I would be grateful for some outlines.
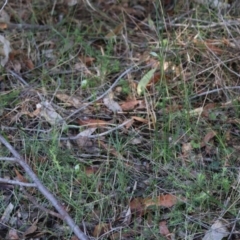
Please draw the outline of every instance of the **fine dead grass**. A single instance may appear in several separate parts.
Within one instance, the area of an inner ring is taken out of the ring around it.
[[[13,50],[8,63],[2,70],[0,81],[0,111],[1,133],[24,158],[47,188],[53,193],[79,226],[91,239],[202,239],[208,230],[218,219],[227,227],[229,239],[239,239],[239,129],[239,34],[239,20],[229,12],[223,13],[205,6],[178,1],[173,15],[165,14],[157,1],[153,4],[143,2],[141,6],[132,4],[108,4],[103,2],[97,6],[98,11],[94,11],[86,4],[78,4],[70,7],[65,4],[53,5],[44,1],[32,1],[29,5],[24,3],[20,6],[9,2],[4,9],[11,17],[11,23],[28,23],[35,28],[25,25],[21,28],[5,29],[4,34],[9,40]],[[10,203],[14,205],[6,220],[1,219],[0,235],[8,238],[13,228],[18,238],[35,239],[75,239],[71,231],[53,211],[51,204],[34,188],[21,188],[16,185],[1,184],[1,217],[5,212]],[[19,166],[7,161],[1,161],[0,178],[31,182],[27,174]],[[109,89],[120,74],[132,66],[132,68],[111,91],[112,101],[129,109],[116,112],[99,97]],[[38,112],[36,105],[48,101],[53,109],[62,117],[66,124],[50,124],[49,117]],[[154,68],[158,69],[141,95],[137,94],[137,85],[144,75]],[[89,133],[76,140],[65,140],[72,137],[94,126],[96,138],[89,138]],[[172,204],[155,201],[163,196],[176,197],[177,201]],[[101,134],[132,118],[131,123],[106,135]],[[4,146],[0,145],[0,157],[12,157]],[[50,26],[47,30],[38,26]]]

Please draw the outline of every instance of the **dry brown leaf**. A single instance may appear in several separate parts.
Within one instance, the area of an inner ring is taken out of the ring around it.
[[[93,232],[93,237],[97,238],[98,237],[104,233],[110,230],[110,228],[109,224],[105,223],[101,223],[97,225],[96,225]]]
[[[85,170],[85,174],[88,176],[94,175],[99,169],[99,167],[95,166],[88,166],[90,167],[86,167]]]
[[[203,41],[201,40],[194,39],[194,43],[196,46],[197,47],[201,49],[199,50],[209,50],[216,54],[222,54],[223,52],[224,51],[215,45],[218,45],[222,44],[222,42],[208,39],[208,40]]]
[[[113,124],[106,121],[97,119],[79,119],[78,121],[79,125],[84,126],[93,127],[95,128],[102,127]]]
[[[19,171],[15,168],[14,168],[16,175],[17,180],[21,182],[28,183],[27,179],[19,173]]]
[[[202,147],[206,146],[209,141],[214,137],[216,136],[216,132],[215,131],[211,131],[207,133],[204,138],[201,144],[201,148]]]
[[[166,239],[171,239],[169,238],[170,232],[167,226],[167,222],[165,221],[161,221],[159,224],[159,231],[162,236],[166,237]]]
[[[139,216],[141,216],[143,214],[145,207],[143,201],[143,199],[141,198],[136,198],[132,199],[132,200],[129,205],[130,208],[132,213],[137,214]]]
[[[2,22],[0,22],[0,29],[3,30],[7,29],[8,25],[6,23]]]
[[[165,195],[161,195],[155,198],[145,198],[143,201],[144,204],[146,208],[152,206],[156,206],[169,207],[167,208],[174,206],[177,202],[177,197],[171,194],[167,194]]]
[[[67,107],[68,106],[75,106],[73,107],[78,108],[82,106],[82,104],[76,97],[70,96],[66,94],[62,93],[57,93],[55,96],[61,101],[65,103]]]
[[[115,37],[115,36],[120,34],[123,28],[124,24],[122,23],[120,24],[113,30],[106,35],[105,38],[111,38]]]
[[[23,235],[26,236],[33,233],[37,230],[37,225],[38,219],[28,228],[27,229],[24,233]]]
[[[140,103],[141,105],[142,100],[130,100],[132,101],[128,101],[121,104],[121,107],[123,111],[129,111],[134,110]]]
[[[143,123],[148,124],[148,120],[140,117],[134,116],[132,116],[132,119]]]
[[[158,72],[156,73],[154,73],[154,74],[150,80],[146,87],[148,90],[154,85],[158,82],[159,82],[161,78],[161,74]]]
[[[189,141],[189,143],[183,143],[182,148],[182,152],[184,156],[188,156],[189,152],[190,153],[192,149],[192,145]]]
[[[210,110],[214,109],[217,105],[216,103],[209,103],[205,105],[203,109],[202,116],[207,117],[209,116]]]
[[[80,61],[84,64],[89,67],[90,66],[92,65],[95,60],[95,58],[86,56],[79,56]]]

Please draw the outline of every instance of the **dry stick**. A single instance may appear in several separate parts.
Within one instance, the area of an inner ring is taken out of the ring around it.
[[[18,160],[16,158],[4,157],[0,157],[0,161],[11,161],[15,162]]]
[[[29,183],[21,182],[13,180],[8,179],[0,178],[0,183],[4,183],[9,184],[22,186],[27,187],[36,187],[38,186],[34,183]]]
[[[240,89],[240,86],[237,86],[233,87],[227,87],[210,90],[199,94],[197,94],[189,98],[191,100],[196,98],[202,96],[217,92],[225,90],[238,89]]]
[[[91,135],[87,136],[87,138],[91,138],[91,139],[95,138],[99,138],[103,136],[107,135],[116,130],[121,128],[125,125],[126,125],[132,121],[132,119],[130,119],[117,126],[109,130],[99,134]],[[78,135],[71,137],[62,137],[58,139],[60,140],[75,140],[79,138],[83,137],[80,132]]]
[[[80,240],[88,240],[89,238],[83,233],[63,207],[58,201],[55,197],[41,182],[38,178],[36,174],[34,173],[30,167],[24,160],[21,156],[12,146],[8,141],[6,141],[4,137],[0,134],[0,140],[14,156],[16,158],[16,162],[20,164],[24,169],[25,171],[30,177],[37,186],[38,190],[50,201],[55,208],[62,216],[65,221],[71,229]]]

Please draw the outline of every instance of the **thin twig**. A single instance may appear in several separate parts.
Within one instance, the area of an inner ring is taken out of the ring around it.
[[[227,87],[215,89],[208,91],[198,94],[195,95],[189,98],[191,100],[196,98],[202,96],[217,92],[225,90],[238,89],[240,89],[240,86],[236,86],[234,87]]]
[[[4,157],[0,157],[0,161],[11,161],[15,162],[18,160],[16,158]]]
[[[112,128],[109,130],[99,134],[91,135],[87,136],[87,138],[92,138],[90,139],[97,138],[107,135],[112,132],[123,127],[123,126],[128,124],[128,123],[132,121],[132,119],[128,120],[117,126],[113,128]],[[79,134],[73,137],[62,137],[58,139],[60,140],[75,140],[79,138],[83,137],[80,132]]]
[[[0,14],[2,11],[5,7],[8,2],[8,0],[5,0],[4,4],[3,5],[0,10]]]
[[[0,177],[0,182],[3,183],[9,184],[22,186],[27,187],[36,187],[38,186],[34,183],[27,183],[18,181],[12,180],[1,178]]]
[[[17,163],[19,163],[37,186],[38,190],[50,201],[55,208],[62,216],[65,221],[78,238],[82,240],[88,240],[88,237],[83,233],[63,207],[58,201],[55,197],[42,183],[37,176],[30,167],[25,161],[22,157],[12,146],[9,142],[5,140],[5,139],[1,134],[0,136],[0,142],[4,144],[17,160]]]
[[[52,26],[45,25],[29,24],[24,23],[20,24],[10,23],[6,23],[7,25],[7,29],[17,29],[22,30],[20,29],[29,30],[49,30],[53,28]]]

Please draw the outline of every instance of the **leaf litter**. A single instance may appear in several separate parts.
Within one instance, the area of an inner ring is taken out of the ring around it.
[[[25,159],[42,180],[60,200],[89,236],[97,238],[116,239],[156,239],[156,233],[167,239],[184,239],[190,236],[194,239],[224,239],[231,233],[235,240],[239,238],[237,223],[225,226],[225,220],[237,218],[235,211],[236,201],[234,192],[238,185],[233,167],[237,169],[239,162],[238,98],[239,68],[237,31],[233,28],[238,20],[220,19],[214,10],[218,3],[214,3],[214,8],[209,10],[215,18],[210,18],[197,3],[193,9],[184,2],[178,0],[175,13],[172,1],[164,1],[165,13],[156,14],[156,7],[152,1],[133,2],[129,1],[85,1],[83,5],[76,1],[57,2],[53,5],[43,1],[41,7],[36,0],[27,5],[24,1],[22,6],[12,2],[7,3],[4,9],[5,15],[0,24],[1,31],[6,31],[1,36],[1,64],[4,72],[0,78],[0,90],[1,130],[9,141],[24,155]],[[17,191],[19,201],[3,187],[2,194],[4,198],[2,217],[9,215],[0,231],[6,238],[19,239],[41,236],[66,239],[69,235],[60,218],[53,218],[34,204],[21,191]],[[22,182],[26,182],[25,174],[17,168],[7,167],[1,161],[3,173]],[[203,21],[195,18],[190,23],[185,14],[190,9],[189,15],[200,10]],[[29,193],[38,199],[39,204],[46,200],[30,188]],[[223,221],[211,221],[221,214]],[[21,216],[21,225],[25,225],[25,229],[20,229],[18,216]],[[7,155],[5,150],[0,149],[1,158]],[[226,208],[222,206],[227,198],[229,204]],[[17,207],[7,210],[10,203]],[[213,226],[206,231],[205,223]],[[122,80],[116,80],[123,71]],[[36,19],[34,24],[27,19]],[[122,128],[114,127],[125,123]],[[223,37],[222,32],[230,34]],[[13,185],[15,191],[19,186]],[[52,208],[51,204],[44,209]],[[200,35],[199,29],[205,33]]]

